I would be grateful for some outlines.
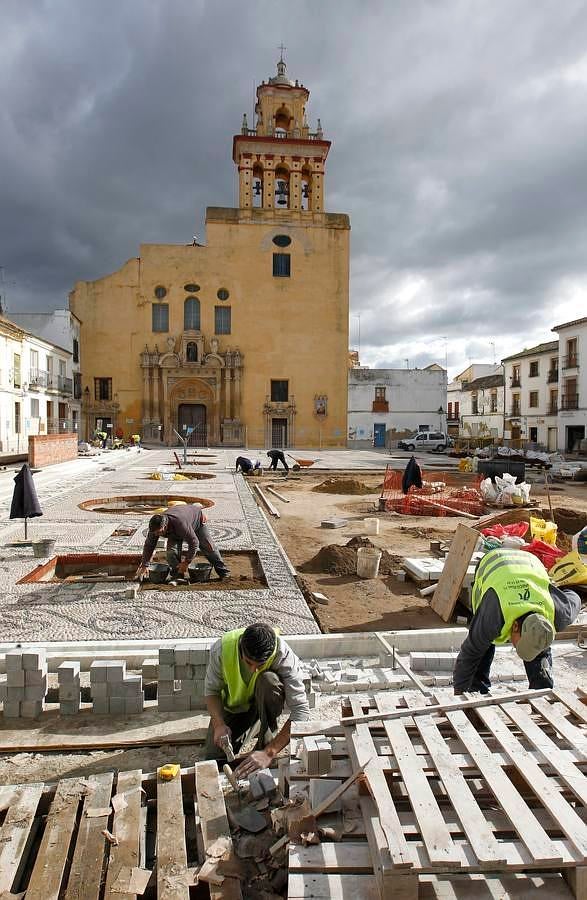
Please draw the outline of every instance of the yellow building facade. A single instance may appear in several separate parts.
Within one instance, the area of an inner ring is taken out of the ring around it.
[[[206,212],[206,245],[142,244],[139,257],[128,261],[120,270],[97,280],[78,282],[70,295],[70,308],[82,321],[81,336],[83,368],[83,424],[86,438],[97,429],[127,435],[140,432],[146,441],[176,444],[176,431],[197,445],[312,447],[346,445],[350,223],[347,215],[324,213],[324,176],[330,142],[324,139],[320,125],[311,133],[305,114],[309,90],[288,78],[282,58],[275,76],[257,87],[256,128],[249,128],[246,117],[233,141],[233,158],[238,170],[239,208],[208,208]]]

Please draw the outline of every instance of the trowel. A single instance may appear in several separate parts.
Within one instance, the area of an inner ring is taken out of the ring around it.
[[[238,809],[229,808],[227,812],[237,826],[251,833],[258,833],[267,827],[267,820],[258,810],[247,804],[243,809],[242,798],[242,793],[238,782],[229,764],[223,765],[223,771],[238,798]]]

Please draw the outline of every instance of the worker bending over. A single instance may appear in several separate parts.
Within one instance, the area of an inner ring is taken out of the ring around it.
[[[573,590],[560,588],[551,583],[546,569],[534,555],[526,551],[498,548],[487,553],[478,564],[472,590],[472,603],[473,615],[468,635],[462,645],[455,664],[453,677],[455,694],[473,690],[487,695],[491,686],[490,669],[495,653],[495,646],[511,642],[519,656],[524,662],[530,689],[552,688],[553,684],[551,645],[557,631],[562,631],[575,620],[580,610],[580,598]]]
[[[289,472],[289,468],[284,454],[281,450],[277,449],[273,449],[267,452],[267,456],[271,459],[270,470],[277,470],[277,463],[280,462],[282,463],[286,471]]]
[[[205,681],[204,693],[210,717],[206,746],[206,758],[219,760],[225,758],[225,745],[222,740],[230,739],[235,755],[241,747],[246,731],[259,721],[259,732],[256,749],[243,760],[235,771],[235,775],[240,778],[248,777],[255,770],[267,767],[278,752],[288,745],[290,738],[290,722],[309,720],[309,705],[301,678],[298,659],[284,639],[268,624],[257,623],[227,632],[212,645]],[[289,708],[290,717],[277,734],[277,721],[285,705]]]
[[[236,457],[235,470],[237,473],[240,469],[245,476],[249,474],[253,471],[261,468],[261,463],[259,459],[252,460],[243,456]]]
[[[159,537],[163,536],[167,537],[166,557],[171,570],[171,579],[178,575],[184,576],[190,563],[199,549],[214,568],[221,580],[228,577],[230,573],[221,555],[214,545],[206,521],[206,517],[200,504],[195,503],[170,507],[163,513],[152,516],[149,522],[148,534],[144,544],[141,562],[135,576],[141,579],[147,574],[149,563],[156,548]],[[187,544],[186,557],[182,559],[182,547],[184,540]]]

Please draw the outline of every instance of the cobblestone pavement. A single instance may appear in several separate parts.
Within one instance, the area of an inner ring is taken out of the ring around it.
[[[127,495],[186,496],[210,499],[215,504],[207,510],[210,527],[220,549],[256,549],[269,587],[257,590],[167,592],[151,590],[130,600],[125,597],[124,586],[15,584],[44,560],[34,559],[31,547],[9,546],[24,537],[23,523],[8,520],[15,471],[0,474],[0,641],[148,639],[216,636],[231,628],[262,619],[278,626],[286,633],[318,633],[318,629],[275,538],[243,477],[232,472],[234,453],[217,449],[197,471],[213,473],[215,478],[182,482],[148,480],[148,475],[162,466],[171,468],[173,458],[170,450],[133,451],[112,451],[96,458],[75,460],[34,474],[44,516],[28,522],[29,539],[55,538],[57,552],[81,552],[138,553],[142,547],[150,514],[101,513],[78,508],[83,501]]]

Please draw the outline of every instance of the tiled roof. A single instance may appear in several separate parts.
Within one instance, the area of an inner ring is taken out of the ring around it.
[[[503,374],[493,374],[495,375],[484,376],[477,378],[462,388],[462,390],[471,391],[500,386],[504,386],[504,378]]]
[[[503,362],[529,356],[537,355],[543,353],[552,352],[558,350],[559,345],[557,340],[540,344],[534,347],[522,350],[518,353],[502,359]]]
[[[556,326],[551,329],[553,331],[557,331],[561,329],[573,326],[582,324],[587,323],[587,316],[582,318],[578,319]]]

